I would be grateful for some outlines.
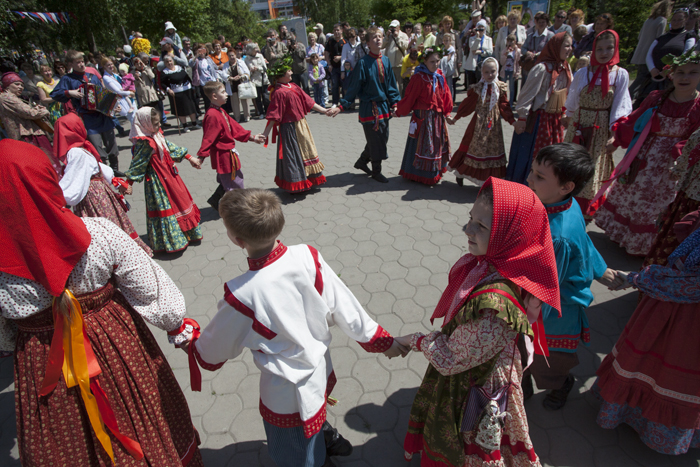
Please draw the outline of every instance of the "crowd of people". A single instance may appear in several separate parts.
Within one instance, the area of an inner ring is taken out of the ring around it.
[[[700,446],[700,344],[687,334],[699,323],[700,257],[700,54],[696,49],[698,10],[673,10],[669,0],[654,5],[634,51],[635,79],[620,64],[620,40],[611,14],[603,13],[587,25],[583,11],[535,12],[526,26],[516,9],[492,21],[483,14],[484,1],[474,0],[470,17],[457,24],[447,15],[440,22],[357,28],[339,22],[328,35],[316,23],[305,48],[285,25],[267,32],[263,48],[245,36],[233,45],[220,36],[210,44],[193,44],[166,21],[159,55],[139,32],[112,57],[68,50],[63,60],[2,71],[0,113],[5,138],[0,143],[1,242],[0,265],[0,350],[14,356],[16,417],[20,459],[24,465],[120,465],[139,460],[155,465],[203,465],[185,396],[146,323],[168,332],[169,341],[189,354],[191,390],[201,390],[201,368],[214,372],[249,347],[261,372],[260,405],[271,459],[279,466],[333,466],[332,457],[350,455],[353,446],[325,419],[336,379],[329,349],[333,325],[366,350],[392,358],[420,351],[430,363],[412,405],[404,445],[406,460],[419,454],[422,466],[541,465],[529,435],[525,404],[537,387],[548,391],[542,403],[547,410],[562,410],[574,385],[578,345],[590,345],[591,335],[586,310],[594,299],[590,284],[595,280],[612,290],[639,289],[639,303],[613,350],[600,365],[592,392],[602,401],[596,422],[604,429],[630,424],[649,448],[674,456]],[[437,185],[447,171],[481,188],[464,227],[469,253],[456,260],[430,321],[442,318],[442,330],[395,337],[376,323],[312,245],[285,246],[279,239],[285,223],[280,197],[267,190],[247,189],[237,143],[277,143],[275,185],[289,193],[306,193],[327,182],[306,114],[313,111],[329,117],[355,110],[367,143],[353,166],[383,184],[391,118],[411,117],[399,175],[415,184]],[[208,157],[216,174],[209,205],[219,213],[232,244],[247,251],[249,271],[227,282],[215,316],[205,328],[186,316],[185,298],[151,255],[180,251],[202,240],[201,214],[177,168],[185,160],[199,170]],[[611,270],[585,231],[592,221],[629,254],[645,258],[641,271]],[[140,239],[127,215],[134,182],[144,182],[148,244]],[[164,137],[170,115],[180,132],[203,131],[197,154]],[[120,172],[116,137],[128,136],[133,148],[129,167]],[[461,118],[472,118],[454,153],[448,128]],[[245,129],[253,105],[255,118],[268,120],[260,135]],[[514,134],[507,158],[502,121],[513,125]],[[619,146],[627,150],[616,166],[611,155]]]

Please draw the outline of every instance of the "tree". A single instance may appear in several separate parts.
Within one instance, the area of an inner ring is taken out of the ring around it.
[[[355,26],[364,26],[369,24],[370,20],[370,8],[373,0],[297,0],[296,4],[301,8],[303,14],[312,19],[313,23],[319,22],[323,24],[327,31],[331,31],[332,25],[342,21],[346,21]]]

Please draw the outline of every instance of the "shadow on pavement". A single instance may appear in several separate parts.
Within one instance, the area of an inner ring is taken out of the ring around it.
[[[267,450],[266,443],[262,441],[255,441],[236,443],[232,442],[220,449],[205,448],[200,450],[203,460],[205,466],[231,467],[238,466],[253,466],[270,465],[263,460],[267,460]]]

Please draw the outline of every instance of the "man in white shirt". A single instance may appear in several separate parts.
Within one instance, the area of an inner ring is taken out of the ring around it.
[[[408,36],[401,30],[399,21],[395,19],[390,24],[389,33],[385,36],[383,44],[384,53],[388,58],[398,85],[399,91],[402,92],[403,84],[401,78],[401,67],[403,59],[407,53],[409,40]]]

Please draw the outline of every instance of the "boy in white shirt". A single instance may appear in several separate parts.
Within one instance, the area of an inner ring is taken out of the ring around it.
[[[198,338],[190,343],[189,351],[205,369],[212,371],[221,367],[227,360],[235,358],[246,348],[251,348],[256,366],[261,370],[260,391],[260,409],[267,437],[269,454],[279,467],[311,466],[318,467],[325,465],[331,455],[350,455],[352,447],[326,420],[326,403],[336,381],[330,356],[331,326],[336,325],[367,352],[382,352],[390,358],[409,352],[368,315],[351,292],[327,264],[315,248],[304,244],[287,247],[277,239],[285,223],[279,198],[267,189],[241,189],[225,193],[218,206],[231,242],[247,251],[250,270],[224,284],[224,297],[218,304],[218,312]]]

